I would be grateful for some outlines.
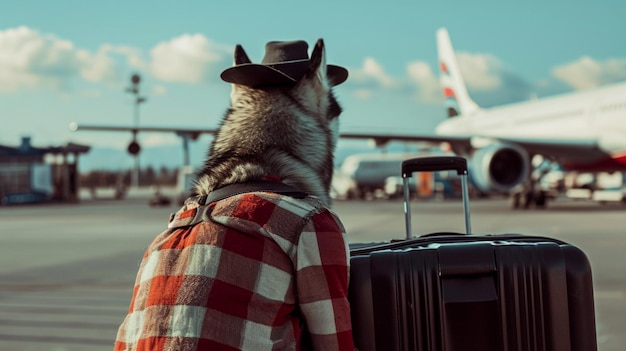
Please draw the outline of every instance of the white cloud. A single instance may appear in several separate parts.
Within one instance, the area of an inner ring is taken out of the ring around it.
[[[149,65],[151,73],[157,78],[163,81],[168,82],[200,83],[209,80],[214,64],[223,60],[225,52],[225,48],[216,45],[200,34],[191,35],[185,34],[169,41],[160,43],[151,50],[150,55],[152,60]]]
[[[502,85],[502,79],[501,77],[504,70],[504,66],[495,56],[488,54],[474,54],[462,52],[457,53],[457,59],[460,67],[461,73],[469,89],[488,90],[492,90],[498,88]]]
[[[42,34],[28,27],[23,26],[0,31],[0,91],[16,91],[22,88],[29,88],[36,89],[43,88],[60,89],[67,88],[73,79],[82,78],[91,82],[103,82],[110,83],[114,81],[117,75],[115,62],[108,55],[108,50],[104,47],[94,54],[75,48],[72,42],[47,34]]]
[[[116,64],[109,54],[111,51],[111,46],[103,46],[96,54],[92,54],[85,50],[78,50],[77,55],[80,65],[80,74],[85,80],[96,83],[106,83],[112,85],[118,84],[120,79],[118,69]]]
[[[527,99],[533,88],[531,84],[511,70],[496,57],[489,54],[459,52],[457,58],[461,73],[471,97],[481,106],[492,106]],[[352,94],[359,99],[369,99],[382,90],[392,90],[397,93],[412,95],[420,102],[431,104],[441,104],[443,99],[439,74],[438,70],[434,70],[429,63],[421,60],[411,62],[406,65],[406,77],[394,77],[387,74],[379,63],[374,58],[367,58],[360,69],[350,69],[351,81],[354,87]]]
[[[467,86],[468,90],[477,91],[492,91],[500,89],[507,89],[508,80],[507,73],[503,65],[496,57],[486,54],[475,54],[460,52],[457,56],[460,71]],[[439,72],[435,73],[427,62],[421,61],[415,61],[407,64],[407,74],[411,83],[417,86],[417,97],[421,102],[436,103],[441,103],[442,99],[441,86]]]
[[[217,77],[214,71],[216,63],[223,63],[227,53],[231,52],[233,48],[213,43],[201,34],[186,34],[158,44],[151,49],[148,60],[143,59],[141,50],[128,46],[104,44],[95,52],[75,47],[73,43],[50,34],[41,33],[26,26],[0,30],[0,92],[8,92],[17,91],[23,88],[65,90],[77,81],[83,80],[91,83],[104,84],[111,87],[119,88],[126,80],[124,74],[130,68],[151,75],[155,78],[164,82],[200,83]],[[166,88],[162,86],[155,90],[156,94],[165,94]]]
[[[28,27],[20,27],[0,31],[0,91],[14,91],[24,87],[36,88],[42,86],[57,87],[63,84],[63,79],[77,74],[76,66],[77,62],[73,45],[69,42],[50,37],[43,36]]]
[[[421,61],[415,61],[407,64],[407,73],[410,81],[416,85],[418,90],[417,97],[420,101],[426,102],[437,103],[441,102],[440,86],[439,79],[435,75],[428,63]]]
[[[442,99],[438,74],[424,61],[414,61],[407,64],[406,69],[407,77],[398,78],[388,75],[377,61],[372,58],[365,58],[362,68],[350,70],[351,82],[361,88],[353,93],[361,99],[369,98],[375,89],[401,89],[413,91],[417,87],[416,97],[419,101],[429,103],[441,103]],[[486,54],[473,54],[461,52],[457,54],[457,59],[466,84],[469,90],[478,91],[492,91],[500,89],[508,89],[510,85],[516,85],[520,83],[515,78],[496,57]]]
[[[355,82],[358,84],[362,84],[370,82],[374,82],[379,85],[385,88],[396,87],[399,83],[397,80],[386,73],[381,65],[374,59],[370,57],[368,57],[364,60],[362,68],[352,69],[350,71],[351,81]]]
[[[121,45],[114,46],[106,44],[103,45],[103,49],[126,58],[128,64],[132,67],[140,70],[145,71],[149,70],[149,64],[141,58],[141,52],[139,49],[127,46]]]
[[[552,75],[575,89],[585,89],[592,88],[606,84],[624,80],[626,77],[626,59],[610,59],[603,62],[596,61],[589,57],[582,57],[576,61],[558,66],[552,69]]]

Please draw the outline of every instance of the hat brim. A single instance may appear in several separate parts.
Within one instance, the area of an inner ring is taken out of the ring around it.
[[[309,60],[302,60],[268,65],[250,63],[237,65],[229,68],[223,71],[220,76],[222,80],[231,83],[254,87],[278,85],[290,85],[296,83],[302,76],[308,67]],[[348,74],[347,69],[334,65],[327,65],[327,75],[331,86],[336,86],[346,81]],[[280,70],[275,68],[280,66]]]

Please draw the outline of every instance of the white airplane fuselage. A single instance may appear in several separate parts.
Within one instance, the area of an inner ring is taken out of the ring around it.
[[[439,135],[465,135],[469,134],[498,137],[534,137],[580,139],[596,138],[608,132],[626,133],[626,84],[618,84],[587,91],[577,92],[491,108],[487,108],[476,111],[473,115],[453,117],[441,123],[436,130]]]
[[[437,135],[456,136],[470,135],[482,138],[513,139],[545,139],[557,142],[561,139],[571,141],[579,140],[584,141],[595,140],[599,148],[619,164],[623,162],[622,168],[626,170],[626,83],[621,83],[586,91],[582,91],[490,108],[479,109],[471,114],[452,117],[441,123],[436,130]],[[566,160],[577,161],[577,155],[572,153]]]

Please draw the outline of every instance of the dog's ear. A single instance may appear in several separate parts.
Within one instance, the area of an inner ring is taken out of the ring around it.
[[[329,88],[329,84],[327,76],[327,70],[325,48],[323,39],[319,38],[317,41],[311,55],[309,70],[309,74],[311,78],[315,76],[324,87]]]
[[[243,64],[252,63],[245,51],[241,45],[237,44],[235,48],[234,57],[234,65],[239,65]],[[231,100],[231,104],[234,104],[235,102],[242,93],[242,89],[246,89],[238,84],[232,84],[231,95],[230,93]]]
[[[235,49],[234,58],[234,64],[237,65],[249,63],[251,63],[251,61],[245,51],[241,45],[237,44]]]

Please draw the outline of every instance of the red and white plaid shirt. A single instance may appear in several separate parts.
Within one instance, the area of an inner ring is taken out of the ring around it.
[[[316,198],[297,199],[272,193],[256,192],[231,197],[209,205],[199,204],[197,199],[188,201],[171,219],[169,229],[156,237],[145,253],[139,269],[128,314],[119,328],[115,350],[284,350],[354,350],[348,297],[349,257],[345,230],[339,219]]]

